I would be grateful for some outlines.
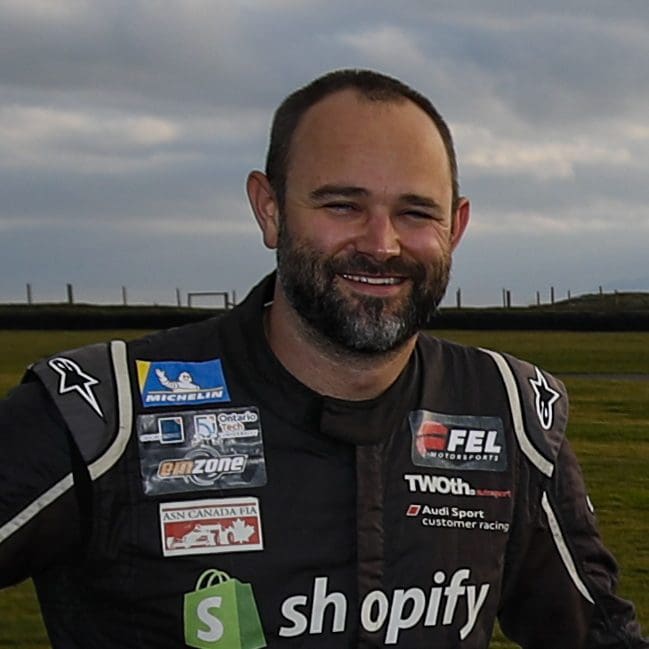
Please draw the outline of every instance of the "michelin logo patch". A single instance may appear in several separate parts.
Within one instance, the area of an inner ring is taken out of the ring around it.
[[[230,399],[220,359],[201,362],[173,361],[136,361],[139,386],[144,407],[156,407],[187,404],[194,405],[228,402]]]
[[[449,415],[423,410],[410,412],[409,421],[412,437],[411,457],[414,464],[418,466],[458,470],[504,471],[507,467],[507,458],[502,419],[495,417],[461,416]]]

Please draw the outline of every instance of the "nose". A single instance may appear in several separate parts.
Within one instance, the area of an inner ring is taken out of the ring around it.
[[[375,209],[368,213],[362,225],[362,229],[357,238],[355,244],[357,251],[367,255],[379,261],[384,261],[401,253],[401,247],[398,233],[388,210],[382,209]]]

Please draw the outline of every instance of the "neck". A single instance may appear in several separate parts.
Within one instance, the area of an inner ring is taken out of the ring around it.
[[[366,354],[345,349],[326,340],[301,319],[288,302],[282,291],[276,286],[273,304],[266,315],[265,326],[267,338],[272,351],[285,368],[303,384],[320,394],[347,400],[366,400],[378,396],[390,386],[404,369],[415,346],[416,335],[399,347],[384,353]]]

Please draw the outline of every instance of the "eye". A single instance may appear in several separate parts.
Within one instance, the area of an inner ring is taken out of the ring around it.
[[[402,214],[416,220],[438,220],[438,216],[432,213],[420,210],[413,209],[409,210],[405,210]]]
[[[358,206],[352,203],[339,201],[332,202],[326,203],[323,207],[335,213],[343,214],[356,211],[359,209]]]
[[[447,221],[448,218],[444,210],[435,205],[404,204],[399,214],[408,218],[413,221],[422,223],[429,222],[443,224]]]

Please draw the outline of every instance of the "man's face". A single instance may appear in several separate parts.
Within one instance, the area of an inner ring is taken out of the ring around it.
[[[316,331],[330,341],[346,349],[367,353],[384,352],[398,347],[427,324],[442,298],[448,283],[451,261],[448,251],[443,251],[439,259],[427,266],[417,262],[395,257],[380,263],[368,256],[352,253],[342,255],[328,256],[305,242],[297,243],[282,221],[278,249],[278,271],[284,292],[295,311]],[[398,295],[384,296],[379,293],[392,286],[386,278],[402,278],[409,277],[410,289]],[[368,282],[367,286],[350,294],[338,283],[340,278],[354,278],[358,281]]]
[[[342,348],[367,353],[383,352],[400,346],[427,323],[442,298],[448,282],[453,245],[451,205],[452,192],[449,166],[445,148],[432,120],[412,102],[369,102],[352,91],[341,91],[322,100],[305,114],[293,137],[287,174],[285,207],[279,218],[278,269],[281,288],[293,309],[319,334]]]

